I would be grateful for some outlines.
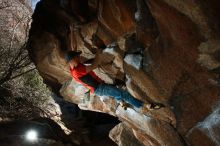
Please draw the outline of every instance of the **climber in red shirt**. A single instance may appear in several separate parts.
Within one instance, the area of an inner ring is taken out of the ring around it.
[[[97,68],[100,63],[100,52],[98,48],[97,51],[96,56],[92,64],[93,65],[86,66],[80,63],[80,56],[81,52],[71,51],[70,51],[65,55],[65,59],[69,65],[71,74],[75,81],[79,82],[80,83],[86,87],[93,93],[94,93],[99,96],[107,96],[112,97],[118,101],[124,101],[140,111],[144,109],[149,110],[157,109],[161,108],[161,104],[157,104],[153,103],[147,104],[135,98],[129,93],[125,90],[123,90],[112,85],[107,84],[98,77],[93,71],[96,67]]]

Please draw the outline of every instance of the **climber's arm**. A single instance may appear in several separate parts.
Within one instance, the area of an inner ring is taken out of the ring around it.
[[[88,73],[93,70],[97,68],[100,63],[100,58],[101,50],[97,49],[95,58],[90,66],[86,66],[86,72]]]
[[[76,41],[74,37],[73,39],[73,32],[74,30],[73,25],[70,25],[69,28],[70,32],[68,34],[67,40],[67,44],[68,50],[72,50],[71,51],[75,49],[76,47]]]

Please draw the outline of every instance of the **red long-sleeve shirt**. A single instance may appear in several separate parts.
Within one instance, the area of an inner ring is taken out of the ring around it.
[[[91,71],[87,73],[86,70],[86,66],[82,64],[78,64],[78,66],[74,68],[70,68],[70,71],[72,76],[75,80],[75,81],[80,83],[89,89],[90,89],[91,92],[94,92],[97,87],[100,83],[104,83],[103,82],[93,71]]]

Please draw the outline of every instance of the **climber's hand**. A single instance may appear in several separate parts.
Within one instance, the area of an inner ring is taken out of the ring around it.
[[[101,58],[101,54],[100,56],[101,52],[97,51],[96,54],[96,55],[91,65],[90,66],[86,66],[86,72],[88,73],[93,70],[97,68],[101,63],[102,59]],[[98,48],[97,50],[99,50]]]
[[[92,38],[91,42],[92,40],[93,45],[95,45],[97,47],[102,50],[106,48],[106,46],[104,42],[103,43],[103,39],[102,41],[96,34],[93,34]]]

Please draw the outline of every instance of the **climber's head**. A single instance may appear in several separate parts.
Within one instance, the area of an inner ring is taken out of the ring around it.
[[[66,53],[65,58],[66,62],[69,63],[70,66],[74,68],[75,67],[79,64],[80,56],[80,54],[83,52],[79,51],[70,51]]]

